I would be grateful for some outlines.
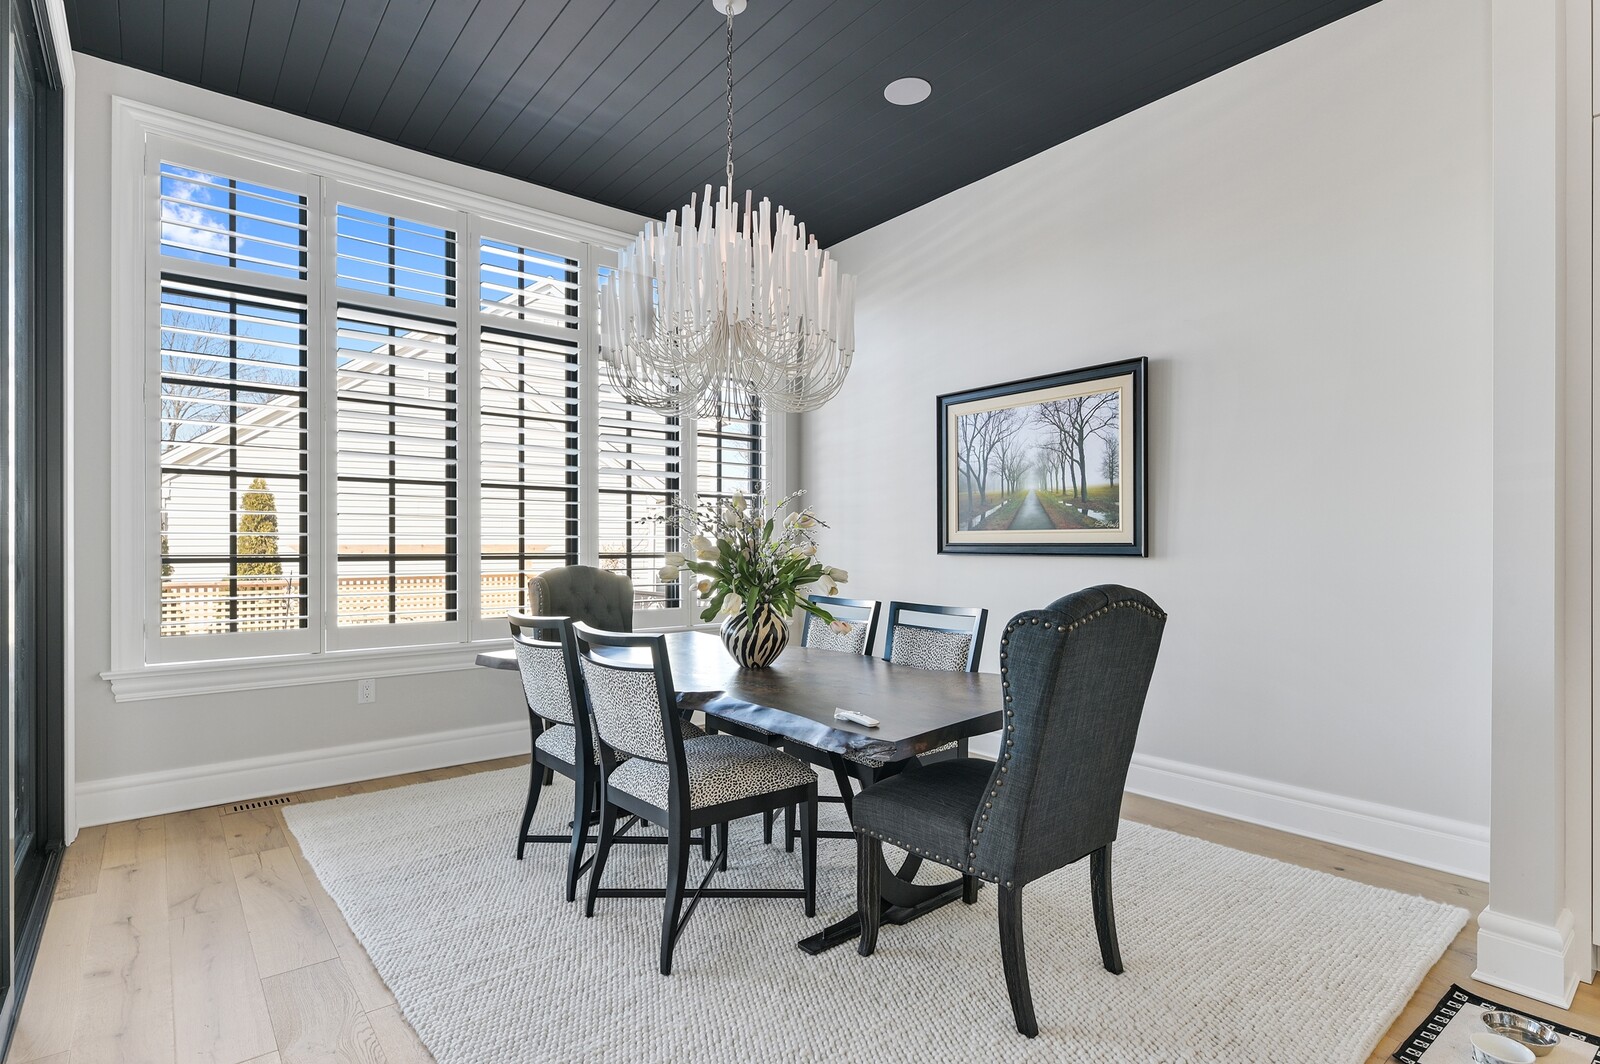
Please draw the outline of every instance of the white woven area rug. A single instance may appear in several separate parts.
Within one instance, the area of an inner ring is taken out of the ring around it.
[[[975,906],[951,905],[904,926],[885,926],[872,959],[845,947],[812,958],[795,941],[854,909],[854,842],[820,841],[818,917],[806,921],[799,900],[706,899],[679,940],[672,977],[657,974],[660,900],[601,899],[594,920],[561,899],[565,847],[534,844],[523,863],[512,859],[527,770],[508,769],[283,809],[317,874],[439,1064],[520,1064],[526,1062],[1024,1061],[1360,1064],[1467,918],[1464,911],[1124,821],[1114,857],[1116,913],[1126,973],[1113,977],[1100,964],[1085,860],[1028,887],[1024,901],[1029,967],[1041,1035],[1031,1042],[1014,1031],[999,955],[993,888]],[[799,855],[761,844],[759,818],[736,823],[724,885],[799,886]],[[664,846],[615,847],[605,884],[658,886],[664,873]],[[559,777],[544,793],[535,830],[559,831],[570,815],[570,785]],[[839,827],[840,806],[831,804],[824,818]]]

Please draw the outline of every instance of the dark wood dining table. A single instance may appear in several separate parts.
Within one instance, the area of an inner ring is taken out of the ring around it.
[[[1003,724],[1001,678],[992,674],[930,671],[847,653],[791,646],[767,669],[745,670],[736,664],[714,632],[679,631],[665,635],[669,661],[682,708],[703,713],[711,725],[731,725],[725,730],[759,729],[832,769],[849,814],[853,780],[865,785],[920,765],[920,757],[945,745],[999,729]],[[962,882],[922,884],[913,882],[921,861],[909,854],[897,869],[885,865],[879,872],[885,922],[904,923],[962,897]],[[802,949],[815,954],[852,940],[859,931],[859,917],[854,914],[799,942]],[[482,667],[517,670],[516,654],[509,650],[480,652],[475,661]],[[880,721],[874,729],[833,717],[838,708],[858,710]]]

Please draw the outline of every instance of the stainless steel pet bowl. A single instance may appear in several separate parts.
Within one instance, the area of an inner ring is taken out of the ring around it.
[[[1551,1025],[1533,1019],[1511,1011],[1500,1010],[1483,1013],[1482,1020],[1488,1030],[1526,1046],[1537,1056],[1544,1056],[1553,1050],[1560,1041],[1560,1036]]]

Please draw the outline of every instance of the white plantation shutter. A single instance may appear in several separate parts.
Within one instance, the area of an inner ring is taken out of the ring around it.
[[[766,429],[764,408],[758,399],[735,403],[729,395],[719,406],[714,416],[698,418],[696,422],[696,494],[701,503],[709,499],[726,500],[737,491],[757,501],[761,497],[765,476],[765,453]]]
[[[680,549],[671,507],[680,489],[680,428],[677,420],[631,404],[604,382],[599,391],[597,484],[598,498],[598,554],[600,567],[627,574],[634,583],[636,610],[673,609],[681,606],[678,582],[663,584],[657,572],[665,563],[665,552]],[[648,626],[648,619],[635,621],[638,626]]]
[[[478,239],[479,335],[478,364],[479,454],[479,617],[487,621],[527,606],[525,584],[530,576],[579,561],[579,461],[580,251],[556,240],[485,236]],[[503,625],[485,626],[484,635],[502,635]]]
[[[336,624],[341,646],[413,641],[433,633],[397,630],[426,625],[453,625],[461,617],[460,552],[461,517],[458,322],[447,311],[456,304],[456,237],[452,229],[340,203],[337,207],[335,397]]]
[[[252,646],[264,654],[314,647],[310,574],[310,452],[308,259],[310,204],[306,193],[213,167],[176,166],[152,150],[151,182],[157,215],[152,262],[153,335],[155,528],[147,558],[155,574],[156,608],[147,653],[152,661],[224,656]]]

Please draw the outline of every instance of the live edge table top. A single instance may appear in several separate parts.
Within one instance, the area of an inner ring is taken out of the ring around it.
[[[842,652],[790,647],[766,670],[740,670],[714,632],[680,631],[665,634],[673,680],[684,706],[722,720],[754,727],[820,750],[878,764],[902,761],[956,740],[998,730],[1003,722],[1000,677],[991,674],[929,671]],[[479,666],[513,670],[518,668],[513,650],[481,652],[475,660]],[[834,718],[835,708],[855,709],[880,720],[875,729]]]

